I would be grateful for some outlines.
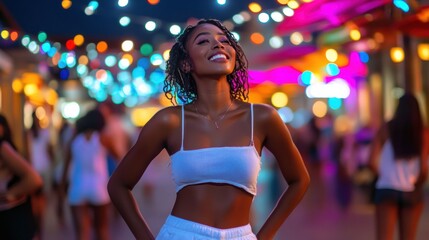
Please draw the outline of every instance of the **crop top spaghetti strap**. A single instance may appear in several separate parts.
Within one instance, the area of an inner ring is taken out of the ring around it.
[[[250,107],[251,113],[251,140],[249,146],[237,146],[215,147],[204,148],[200,149],[188,150],[183,150],[184,134],[184,108],[182,104],[182,132],[181,147],[179,151],[171,155],[171,167],[173,180],[176,185],[176,193],[186,186],[205,183],[219,183],[232,185],[244,190],[252,195],[256,195],[257,178],[261,168],[261,159],[257,151],[254,146],[253,139],[253,103]]]

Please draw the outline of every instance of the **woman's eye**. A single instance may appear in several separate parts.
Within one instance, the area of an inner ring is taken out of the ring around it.
[[[204,39],[197,42],[198,45],[208,42],[208,40],[206,39]]]

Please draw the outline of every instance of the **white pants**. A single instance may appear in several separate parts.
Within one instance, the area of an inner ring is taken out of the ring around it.
[[[186,239],[193,240],[255,240],[257,239],[255,235],[252,231],[250,224],[244,226],[226,229],[220,229],[205,225],[173,216],[169,215],[165,223],[160,230],[156,240],[182,240]]]

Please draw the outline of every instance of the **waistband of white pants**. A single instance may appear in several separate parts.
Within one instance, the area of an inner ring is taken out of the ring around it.
[[[165,224],[171,227],[183,230],[184,231],[196,233],[205,236],[216,238],[236,238],[245,236],[249,235],[253,235],[253,233],[250,224],[238,227],[223,229],[221,229],[202,224],[181,218],[171,215],[169,215],[166,220]]]

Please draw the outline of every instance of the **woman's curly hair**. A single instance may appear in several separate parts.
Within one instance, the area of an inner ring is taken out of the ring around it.
[[[230,94],[232,99],[247,100],[249,87],[248,80],[248,62],[243,50],[233,35],[220,21],[213,19],[202,19],[195,25],[188,26],[177,39],[170,51],[170,56],[166,68],[166,77],[165,77],[163,90],[166,96],[173,104],[177,104],[177,100],[179,100],[183,103],[190,103],[196,100],[198,97],[197,87],[195,81],[190,73],[182,70],[183,63],[188,60],[189,56],[185,47],[189,36],[195,30],[197,26],[204,24],[211,24],[216,26],[221,29],[228,39],[231,45],[236,50],[236,61],[234,71],[226,77],[230,87]]]

